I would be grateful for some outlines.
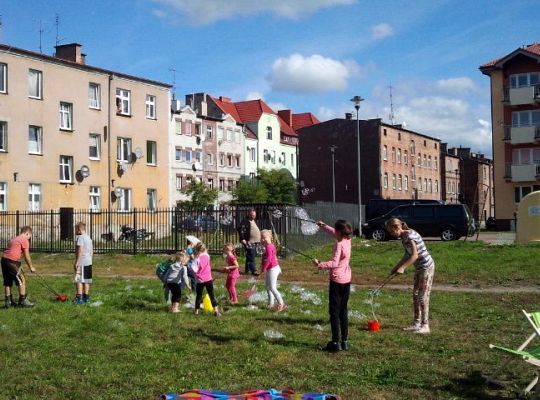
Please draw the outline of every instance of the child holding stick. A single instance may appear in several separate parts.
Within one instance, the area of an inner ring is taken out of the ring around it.
[[[203,292],[205,288],[210,298],[212,306],[214,309],[214,316],[221,316],[214,294],[213,280],[211,270],[211,266],[210,257],[203,242],[199,242],[195,247],[196,257],[193,264],[195,266],[197,282],[196,289],[195,314],[199,313]]]
[[[223,248],[223,252],[227,266],[225,268],[226,273],[227,271],[226,288],[229,294],[229,300],[230,304],[238,304],[238,298],[236,288],[236,283],[240,275],[239,270],[239,265],[234,250],[234,246],[228,242]]]
[[[313,260],[314,265],[321,269],[328,269],[330,282],[329,287],[329,310],[332,338],[323,350],[331,352],[349,349],[348,336],[348,302],[350,294],[351,278],[352,277],[350,264],[351,250],[351,242],[352,228],[351,224],[344,220],[337,220],[333,228],[321,221],[316,223],[336,239],[331,260],[322,262],[317,259]]]
[[[261,242],[265,249],[261,265],[261,274],[265,273],[266,275],[265,283],[268,296],[268,309],[274,309],[274,300],[277,300],[278,304],[276,308],[276,312],[281,312],[287,309],[287,306],[284,302],[280,293],[277,288],[277,281],[278,277],[281,272],[281,269],[278,262],[276,249],[272,241],[272,232],[269,230],[261,230]]]
[[[385,226],[388,232],[393,236],[397,238],[401,238],[405,253],[402,258],[391,271],[392,274],[403,274],[408,266],[414,264],[416,272],[414,278],[413,298],[414,310],[414,320],[412,325],[403,329],[421,334],[429,334],[430,330],[428,318],[429,314],[429,306],[430,294],[433,280],[435,265],[433,259],[429,253],[425,244],[421,236],[415,231],[409,228],[406,223],[396,218],[392,218],[386,221]]]

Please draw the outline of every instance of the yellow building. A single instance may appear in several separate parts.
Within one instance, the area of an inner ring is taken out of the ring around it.
[[[58,46],[54,57],[0,44],[0,210],[50,210],[68,206],[77,209],[113,209],[152,208],[168,206],[168,135],[170,112],[170,85],[86,65],[85,55],[81,53],[81,45],[74,43]]]

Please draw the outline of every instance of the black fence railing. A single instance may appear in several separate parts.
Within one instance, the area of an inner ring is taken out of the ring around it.
[[[115,252],[129,254],[152,253],[169,253],[177,251],[185,247],[186,235],[194,235],[206,244],[209,252],[213,254],[220,254],[225,243],[239,243],[237,228],[242,220],[246,217],[248,209],[252,207],[257,211],[256,221],[260,229],[273,229],[280,243],[286,246],[288,237],[301,235],[301,221],[297,220],[287,205],[265,205],[239,206],[217,210],[197,212],[173,208],[152,210],[142,209],[135,209],[125,212],[110,210],[93,211],[68,208],[45,211],[17,211],[0,213],[0,249],[5,248],[9,239],[16,235],[23,226],[29,225],[33,231],[31,250],[35,252],[65,253],[74,251],[74,225],[80,221],[85,222],[87,232],[93,240],[95,253]],[[275,213],[276,208],[283,212]]]

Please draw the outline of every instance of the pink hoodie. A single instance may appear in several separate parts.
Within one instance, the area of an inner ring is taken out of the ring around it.
[[[351,269],[350,265],[351,249],[351,239],[344,239],[336,242],[333,249],[333,255],[332,260],[319,263],[319,269],[330,269],[329,276],[330,280],[342,284],[346,284],[351,282]],[[334,228],[324,224],[323,229],[332,236],[336,237]]]
[[[271,243],[269,243],[265,245],[265,252],[262,258],[261,268],[261,272],[264,272],[279,265],[277,257],[276,250],[275,246]]]
[[[197,279],[200,283],[204,283],[212,280],[210,257],[208,253],[204,252],[197,257],[198,269],[195,275]]]

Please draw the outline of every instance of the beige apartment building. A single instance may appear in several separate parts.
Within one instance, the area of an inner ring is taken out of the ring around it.
[[[505,56],[480,66],[480,71],[490,77],[491,85],[493,166],[494,172],[495,215],[498,229],[512,229],[516,210],[522,198],[531,192],[540,190],[540,42],[516,49]]]
[[[125,211],[135,208],[155,208],[168,206],[169,193],[168,180],[168,135],[170,112],[170,85],[150,80],[87,65],[79,43],[57,46],[55,56],[49,56],[6,45],[0,45],[0,210],[50,210],[65,207],[97,210],[110,208]]]

